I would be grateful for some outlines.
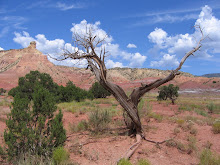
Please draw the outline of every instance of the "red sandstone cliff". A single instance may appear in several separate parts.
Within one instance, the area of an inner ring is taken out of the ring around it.
[[[83,69],[61,66],[57,66],[48,61],[47,56],[42,54],[41,52],[36,49],[36,43],[32,41],[27,48],[15,50],[6,50],[0,51],[0,87],[8,90],[16,86],[18,82],[18,78],[24,76],[32,70],[36,70],[50,74],[54,81],[60,85],[65,85],[69,80],[78,86],[87,89],[95,82],[95,78],[91,71]],[[149,83],[159,77],[163,77],[169,74],[171,71],[165,71],[153,69],[144,69],[118,68],[108,70],[108,78],[118,84],[123,88],[128,89],[138,86],[142,83]],[[220,78],[215,78],[195,77],[187,73],[181,73],[181,75],[176,77],[175,79],[170,82],[171,83],[179,85],[181,89],[207,89],[220,90]],[[212,83],[215,81],[217,83]]]

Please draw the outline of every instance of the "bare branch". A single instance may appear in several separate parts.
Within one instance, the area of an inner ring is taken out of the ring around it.
[[[196,26],[197,29],[198,27],[202,35],[201,39],[200,39],[195,48],[194,48],[190,51],[187,53],[185,55],[181,60],[180,64],[179,65],[175,70],[171,71],[171,73],[166,77],[162,79],[159,79],[147,85],[140,87],[134,89],[130,96],[131,100],[137,105],[138,104],[141,97],[147,92],[162,85],[163,84],[174,79],[175,76],[180,74],[179,71],[182,67],[182,66],[188,57],[192,55],[202,47],[201,43],[204,39],[204,35],[202,30],[200,26]]]
[[[181,69],[185,61],[192,55],[202,47],[201,42],[208,36],[204,37],[203,31],[199,25],[194,27],[199,29],[202,35],[201,39],[198,42],[195,48],[190,51],[182,58],[180,63],[176,69],[171,71],[171,73],[166,77],[162,79],[155,80],[154,82],[147,84],[143,84],[139,87],[134,89],[129,97],[128,97],[123,89],[119,86],[108,81],[107,78],[107,70],[104,61],[107,55],[107,51],[105,50],[104,43],[107,36],[102,39],[95,35],[92,28],[86,29],[86,34],[83,36],[78,35],[80,34],[74,33],[73,36],[75,46],[80,48],[73,53],[66,51],[63,54],[63,59],[56,59],[52,57],[53,59],[61,61],[68,58],[75,59],[86,59],[88,63],[88,66],[95,75],[100,84],[111,93],[120,104],[123,108],[131,120],[130,125],[128,128],[132,129],[132,133],[136,135],[136,143],[131,147],[130,147],[128,152],[126,153],[125,158],[129,158],[135,151],[141,143],[142,139],[146,140],[146,141],[154,143],[158,145],[163,143],[167,141],[167,140],[160,142],[156,142],[149,140],[145,138],[138,112],[138,104],[142,96],[147,92],[153,89],[158,87],[163,84],[172,80],[175,76],[180,74],[179,70]],[[96,52],[97,48],[101,49],[99,53]]]
[[[46,55],[48,56],[52,59],[58,61],[63,61],[69,58],[70,57],[64,57],[61,59],[55,58],[53,57],[49,54]]]
[[[86,59],[88,62],[88,66],[95,75],[100,84],[110,92],[116,99],[124,109],[128,115],[131,119],[137,134],[143,136],[142,126],[139,118],[137,106],[142,96],[147,92],[173,79],[177,75],[179,74],[179,71],[186,60],[190,56],[200,49],[201,43],[204,39],[204,35],[200,26],[195,28],[199,28],[202,35],[202,37],[198,43],[197,43],[196,47],[187,53],[185,55],[182,59],[178,67],[174,70],[166,77],[162,79],[159,79],[149,84],[142,84],[142,86],[134,89],[129,98],[125,93],[123,89],[117,85],[112,83],[107,80],[107,70],[105,65],[104,60],[106,56],[106,52],[105,47],[103,47],[104,42],[107,36],[101,39],[93,33],[93,29],[86,29],[86,33],[83,37],[76,33],[73,34],[75,46],[81,48],[81,49],[73,53],[66,51],[63,55],[64,58],[62,60],[69,58],[74,59]],[[99,56],[98,56],[96,51],[97,47],[100,49]]]

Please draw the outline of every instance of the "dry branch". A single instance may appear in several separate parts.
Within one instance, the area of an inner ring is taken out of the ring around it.
[[[163,84],[170,81],[175,78],[176,75],[179,75],[179,71],[186,60],[190,56],[200,49],[201,43],[204,39],[204,36],[201,28],[198,26],[202,35],[202,37],[197,44],[196,47],[187,53],[185,55],[182,59],[178,67],[174,70],[172,70],[170,74],[166,77],[162,79],[159,79],[149,84],[143,84],[139,87],[134,89],[129,97],[126,95],[124,90],[119,86],[108,81],[106,77],[107,77],[107,70],[104,61],[107,52],[105,50],[102,45],[107,37],[100,39],[93,33],[92,29],[89,29],[87,33],[83,37],[76,33],[73,36],[74,42],[76,47],[81,48],[81,50],[77,49],[73,54],[67,51],[63,54],[63,60],[68,58],[77,59],[86,59],[88,63],[88,66],[95,75],[100,84],[111,93],[120,104],[126,112],[132,121],[129,127],[133,132],[136,136],[136,143],[130,148],[128,152],[125,156],[125,158],[130,158],[130,157],[138,147],[141,143],[142,138],[143,139],[149,142],[153,142],[145,138],[138,112],[138,104],[141,98],[147,92],[162,85]],[[96,53],[96,48],[100,48],[101,50],[98,57],[97,51]],[[166,142],[164,141],[162,142],[155,142],[156,144],[160,144]]]

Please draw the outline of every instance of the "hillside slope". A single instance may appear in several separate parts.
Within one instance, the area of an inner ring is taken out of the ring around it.
[[[201,76],[203,77],[211,78],[214,77],[220,77],[220,73],[211,73],[209,74],[205,74]]]
[[[90,70],[86,70],[82,68],[77,68],[62,66],[57,66],[48,61],[47,56],[42,54],[41,52],[36,49],[36,43],[32,41],[27,48],[15,50],[15,49],[10,50],[6,50],[0,51],[0,87],[8,90],[16,86],[18,82],[19,77],[24,76],[32,70],[36,70],[50,74],[54,81],[60,85],[65,85],[69,80],[78,86],[82,88],[87,89],[95,82],[95,77]],[[143,83],[149,83],[159,78],[167,76],[171,71],[166,71],[155,69],[118,68],[108,69],[108,79],[114,82],[119,85],[123,88],[127,90],[131,88],[139,86]],[[188,89],[201,89],[220,90],[220,78],[216,78],[196,77],[188,73],[180,72],[182,73],[169,83],[179,85],[181,90]]]

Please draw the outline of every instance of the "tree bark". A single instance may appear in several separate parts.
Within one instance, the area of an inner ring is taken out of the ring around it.
[[[195,52],[200,49],[201,45],[201,41],[204,39],[202,31],[200,27],[199,28],[201,32],[202,37],[195,48],[188,52],[182,59],[178,67],[174,70],[166,77],[162,79],[159,79],[149,84],[142,84],[142,86],[134,89],[129,97],[125,93],[123,89],[119,86],[110,82],[106,79],[107,71],[104,60],[106,56],[105,48],[101,50],[99,56],[96,53],[95,48],[102,45],[104,39],[97,39],[91,28],[85,36],[81,36],[78,34],[74,34],[74,39],[76,46],[82,48],[82,50],[71,53],[67,51],[63,54],[64,58],[62,60],[69,58],[76,59],[86,59],[88,62],[88,66],[95,75],[100,84],[111,93],[120,104],[123,108],[132,122],[127,122],[127,126],[130,128],[132,133],[136,134],[136,138],[137,142],[130,148],[128,153],[125,156],[125,158],[129,158],[134,152],[141,143],[141,139],[145,139],[144,133],[138,112],[138,104],[140,100],[143,95],[151,90],[160,86],[165,83],[170,81],[175,78],[175,76],[179,74],[179,71],[187,58]]]
[[[179,74],[179,71],[187,58],[195,52],[201,48],[201,42],[204,38],[201,30],[202,35],[202,39],[198,42],[197,46],[187,53],[182,59],[178,67],[174,70],[166,77],[162,79],[159,79],[149,84],[142,84],[142,86],[134,89],[129,97],[125,93],[123,89],[117,85],[110,82],[106,79],[107,75],[107,70],[104,61],[106,54],[105,49],[101,52],[99,56],[96,54],[95,47],[102,43],[105,40],[96,40],[96,36],[94,36],[91,29],[90,29],[87,36],[82,37],[77,34],[74,35],[75,42],[81,47],[83,47],[83,53],[79,51],[72,53],[68,52],[68,51],[63,54],[64,58],[62,60],[69,58],[76,59],[86,59],[88,62],[88,66],[95,75],[100,84],[111,93],[120,104],[123,108],[132,121],[128,126],[131,130],[131,131],[136,133],[144,137],[143,133],[142,126],[139,116],[137,107],[140,100],[143,95],[151,90],[160,86],[165,83],[170,81],[175,78],[175,76]]]

